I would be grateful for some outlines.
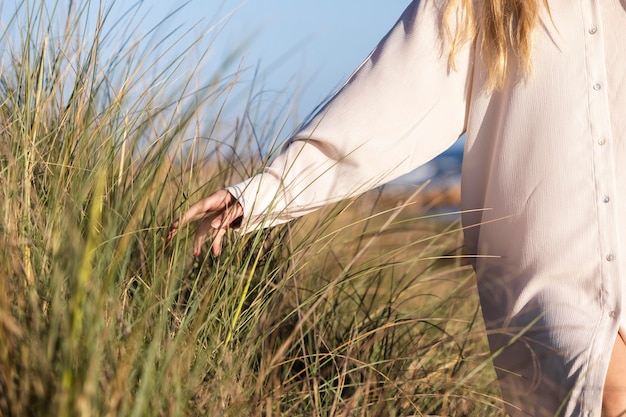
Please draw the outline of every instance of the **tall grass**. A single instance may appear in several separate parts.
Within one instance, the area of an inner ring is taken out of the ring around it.
[[[240,76],[228,61],[208,77],[200,63],[210,31],[202,39],[175,32],[159,38],[126,33],[131,21],[110,19],[115,6],[70,2],[69,9],[57,3],[26,0],[15,15],[6,17],[1,43],[5,46],[0,77],[0,416],[58,415],[105,416],[342,416],[503,415],[488,356],[470,267],[463,261],[458,223],[428,217],[405,197],[381,189],[286,226],[242,237],[232,233],[224,254],[215,260],[209,254],[194,261],[189,255],[193,229],[187,229],[168,245],[164,240],[166,227],[192,202],[205,193],[246,176],[259,167],[256,148],[280,135],[284,124],[279,115],[264,119],[252,100],[243,103],[242,114],[226,115]]]

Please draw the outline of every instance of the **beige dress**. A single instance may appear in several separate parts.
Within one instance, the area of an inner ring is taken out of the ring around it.
[[[493,351],[508,346],[494,359],[510,415],[554,416],[600,416],[602,389],[612,347],[622,320],[622,275],[626,274],[626,218],[626,163],[626,0],[549,0],[551,17],[545,11],[534,37],[534,75],[527,83],[519,77],[513,61],[505,88],[493,94],[484,90],[485,70],[473,45],[469,45],[456,59],[456,70],[449,70],[440,30],[442,0],[413,1],[390,32],[323,110],[286,144],[282,152],[263,173],[229,189],[244,205],[244,232],[284,222],[327,204],[372,188],[416,168],[442,152],[463,133],[467,132],[462,177],[462,208],[470,211],[463,215],[467,251],[477,255],[475,265],[482,308]]]

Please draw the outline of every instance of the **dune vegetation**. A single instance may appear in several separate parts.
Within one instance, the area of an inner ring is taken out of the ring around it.
[[[421,186],[381,188],[286,225],[242,236],[231,230],[222,256],[190,257],[194,227],[185,228],[171,243],[164,240],[169,224],[200,196],[258,171],[275,145],[288,135],[287,112],[253,100],[256,87],[234,89],[252,78],[234,54],[209,74],[201,63],[210,52],[211,36],[219,36],[218,25],[196,38],[192,31],[129,33],[138,5],[71,2],[69,9],[60,3],[25,0],[13,16],[2,15],[0,89],[0,416],[484,416],[504,414],[488,352],[471,267],[462,252],[462,231],[457,216],[431,215]]]

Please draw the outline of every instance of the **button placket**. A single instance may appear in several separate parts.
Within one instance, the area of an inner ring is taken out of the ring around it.
[[[605,208],[602,212],[601,217],[604,218],[600,221],[606,225],[613,225],[613,212],[609,207],[613,183],[612,179],[612,149],[607,146],[607,137],[604,133],[608,125],[604,129],[600,122],[597,126],[604,131],[599,132],[597,143],[599,146],[594,153],[594,159],[597,161],[598,173],[596,185],[598,194],[598,201]],[[592,86],[591,99],[590,104],[593,110],[592,119],[600,121],[604,119],[602,108],[604,106],[603,99],[606,94],[603,90],[603,85],[599,82],[595,82]],[[604,234],[602,245],[605,249],[604,261],[611,265],[608,269],[612,271],[617,266],[615,261],[616,257],[614,250],[615,246],[615,236],[610,232]],[[592,72],[596,72],[597,68],[592,68]],[[607,271],[609,276],[614,274]],[[610,227],[608,230],[614,229],[614,227]]]
[[[607,315],[612,319],[619,318],[618,283],[621,251],[616,230],[617,213],[613,198],[616,197],[613,154],[611,122],[609,117],[608,98],[608,88],[612,87],[607,83],[606,62],[604,54],[604,41],[602,36],[596,36],[601,32],[597,12],[594,7],[598,4],[593,1],[586,25],[587,35],[585,41],[588,54],[587,65],[587,75],[591,130],[592,140],[592,156],[594,163],[596,201],[598,206],[598,219],[601,232],[599,236],[600,252],[603,265],[601,274],[602,278],[603,306]]]

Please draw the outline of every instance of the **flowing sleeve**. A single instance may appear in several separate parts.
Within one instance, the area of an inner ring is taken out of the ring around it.
[[[450,69],[441,27],[442,11],[446,1],[415,1],[411,3],[391,30],[330,101],[298,132],[284,145],[276,159],[259,174],[228,189],[244,207],[244,218],[241,229],[242,233],[276,225],[311,212],[323,206],[366,191],[400,176],[427,162],[448,148],[465,130],[472,75],[472,44],[465,48],[455,57],[455,69]]]

